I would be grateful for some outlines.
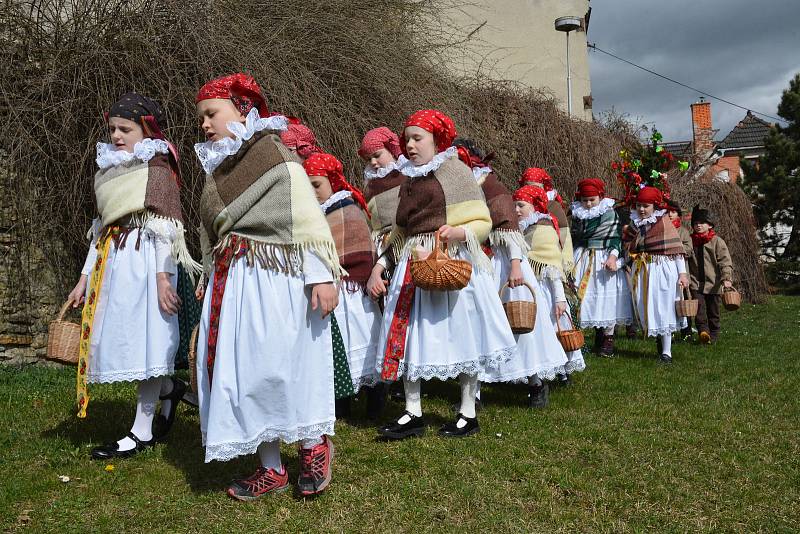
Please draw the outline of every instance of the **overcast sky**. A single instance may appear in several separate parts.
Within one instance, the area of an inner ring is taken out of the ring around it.
[[[800,0],[591,0],[592,11],[588,35],[589,41],[614,54],[684,83],[746,107],[776,116],[781,94],[792,77],[800,71]],[[668,141],[691,140],[690,104],[698,100],[699,93],[676,85],[590,49],[589,57],[595,113],[614,108],[643,123],[654,123]],[[747,112],[710,98],[715,129],[720,130],[716,137],[721,140]]]

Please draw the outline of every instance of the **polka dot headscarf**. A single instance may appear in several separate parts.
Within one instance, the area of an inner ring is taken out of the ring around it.
[[[453,141],[457,135],[455,124],[449,116],[435,109],[427,109],[415,112],[407,119],[404,125],[404,129],[410,126],[417,126],[433,134],[438,151],[441,152],[452,146]],[[404,136],[401,142],[402,147],[405,148],[405,141]]]

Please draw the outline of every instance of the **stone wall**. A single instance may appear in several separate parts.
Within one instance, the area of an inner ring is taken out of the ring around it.
[[[9,187],[22,187],[24,184],[14,184],[9,180],[0,178],[0,364],[22,364],[45,363],[48,324],[55,317],[64,294],[63,286],[65,278],[54,268],[58,261],[48,261],[57,250],[56,238],[48,240],[47,245],[53,252],[26,244],[29,240],[23,238],[24,226],[18,211],[12,208],[10,200],[12,194]]]

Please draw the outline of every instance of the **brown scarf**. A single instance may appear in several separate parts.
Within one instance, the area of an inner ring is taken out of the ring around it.
[[[335,242],[340,264],[347,274],[343,279],[349,292],[355,292],[364,289],[375,261],[375,249],[364,212],[353,202],[352,198],[347,198],[334,204],[328,208],[325,215]]]

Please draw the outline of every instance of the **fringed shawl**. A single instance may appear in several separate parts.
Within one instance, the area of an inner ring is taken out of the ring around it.
[[[614,250],[621,254],[621,224],[618,216],[614,208],[610,208],[597,217],[582,219],[573,217],[571,231],[574,247],[609,251]]]
[[[676,228],[666,216],[661,216],[656,219],[655,223],[642,225],[637,228],[633,222],[628,228],[625,236],[629,252],[634,254],[641,253],[646,253],[651,255],[670,256],[684,255],[684,249]],[[644,235],[642,229],[646,229]]]
[[[348,291],[353,292],[364,289],[375,261],[375,249],[365,215],[352,199],[348,197],[333,204],[325,210],[325,215],[335,243],[340,265],[348,273],[343,278]]]
[[[136,157],[110,167],[100,169],[96,174],[94,180],[94,188],[98,211],[104,228],[124,218],[172,242],[172,256],[176,263],[180,263],[189,274],[193,275],[201,271],[201,265],[192,259],[186,246],[178,180],[167,154],[153,154],[146,162]]]
[[[554,278],[562,278],[564,274],[564,268],[559,238],[551,221],[547,219],[542,219],[525,230],[524,236],[529,249],[527,255],[530,264],[537,278],[549,277]]]
[[[492,223],[492,229],[489,235],[489,243],[492,247],[516,245],[524,253],[528,251],[528,246],[519,228],[513,197],[509,191],[500,181],[494,172],[490,172],[477,180],[483,192],[489,210]]]
[[[279,137],[268,131],[262,131],[243,142],[237,153],[229,156],[207,176],[200,203],[200,214],[203,227],[204,262],[210,271],[211,246],[215,244],[214,250],[223,250],[234,234],[247,241],[247,261],[251,266],[256,260],[264,268],[294,275],[302,272],[305,251],[313,251],[330,268],[336,281],[343,275],[331,232],[317,201],[307,175],[295,156],[281,143]]]
[[[367,181],[364,188],[364,193],[371,215],[370,224],[374,237],[390,232],[394,224],[399,200],[400,187],[408,178],[395,169],[382,178],[374,178]]]

